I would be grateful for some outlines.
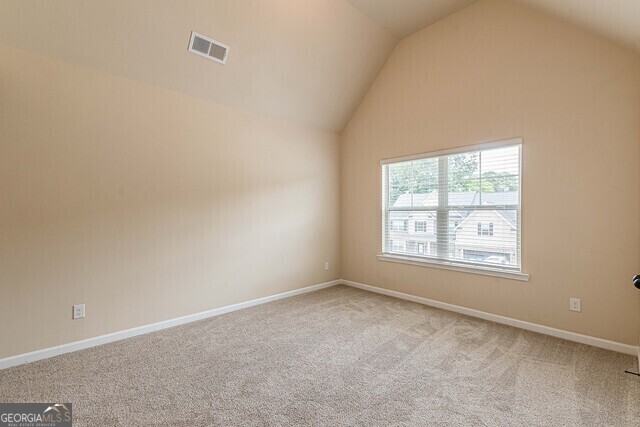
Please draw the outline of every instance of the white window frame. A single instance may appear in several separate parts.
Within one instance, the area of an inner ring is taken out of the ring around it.
[[[448,155],[479,151],[518,145],[520,150],[518,205],[505,206],[503,208],[517,210],[518,224],[521,224],[522,196],[522,170],[523,142],[522,138],[507,139],[447,150],[383,160],[380,162],[382,181],[382,253],[377,257],[381,261],[385,261],[424,266],[494,276],[528,282],[530,275],[522,272],[522,242],[521,225],[517,231],[517,238],[519,243],[519,250],[516,255],[519,261],[517,267],[511,266],[494,267],[461,260],[452,261],[443,257],[415,256],[408,256],[387,252],[385,246],[385,229],[390,212],[394,210],[407,210],[403,208],[392,208],[388,206],[389,184],[388,170],[386,166],[391,164],[437,157],[441,158],[438,165],[440,176],[447,176],[448,172],[446,157]],[[448,230],[448,223],[449,211],[465,209],[472,210],[496,210],[489,206],[476,205],[472,206],[448,206],[447,200],[448,190],[446,179],[439,179],[439,200],[437,209],[430,207],[424,210],[437,210],[436,230]],[[449,239],[441,233],[437,233],[436,254],[448,254]],[[410,210],[416,210],[415,206]]]

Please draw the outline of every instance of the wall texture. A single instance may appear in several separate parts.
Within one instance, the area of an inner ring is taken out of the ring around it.
[[[511,2],[499,0],[483,0],[401,41],[343,134],[342,153],[342,278],[631,345],[638,344],[639,293],[630,286],[630,277],[640,270],[640,230],[638,221],[640,174],[637,167],[640,151],[640,56],[611,42]],[[522,237],[523,241],[523,271],[531,274],[531,281],[525,282],[377,261],[376,256],[381,250],[381,196],[379,160],[509,138],[523,137]],[[568,297],[582,298],[582,314],[568,311]]]
[[[283,292],[339,278],[339,136],[307,129],[97,71],[4,47],[0,47],[0,273],[0,358]],[[71,321],[71,306],[86,303],[87,318]],[[324,261],[331,261],[331,271],[324,271]]]

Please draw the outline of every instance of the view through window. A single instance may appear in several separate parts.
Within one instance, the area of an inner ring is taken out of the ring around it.
[[[512,143],[507,145],[488,144],[469,151],[452,152],[442,155],[426,155],[406,160],[383,162],[383,253],[427,259],[511,270],[520,270],[520,172],[521,143]]]

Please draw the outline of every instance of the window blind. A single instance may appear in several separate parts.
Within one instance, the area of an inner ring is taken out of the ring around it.
[[[383,202],[383,233],[382,254],[398,255],[451,263],[513,271],[520,271],[521,251],[521,208],[520,204],[521,184],[521,139],[496,143],[491,143],[470,148],[422,155],[382,162]]]

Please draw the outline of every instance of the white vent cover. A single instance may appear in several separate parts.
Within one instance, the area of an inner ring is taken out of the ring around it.
[[[230,47],[226,45],[210,38],[192,31],[188,51],[203,57],[220,63],[225,64]]]

